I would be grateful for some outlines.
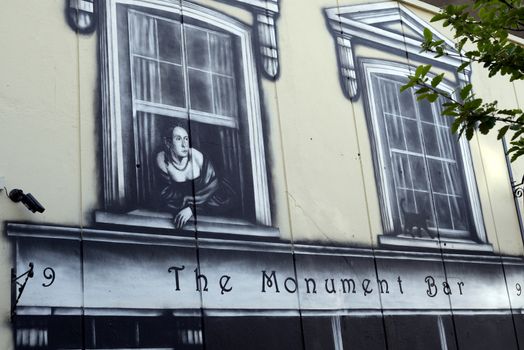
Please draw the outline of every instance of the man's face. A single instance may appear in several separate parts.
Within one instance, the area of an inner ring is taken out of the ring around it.
[[[173,154],[179,158],[184,158],[188,156],[189,148],[189,139],[188,134],[186,130],[180,127],[175,127],[173,131],[172,137],[172,141],[171,150]]]

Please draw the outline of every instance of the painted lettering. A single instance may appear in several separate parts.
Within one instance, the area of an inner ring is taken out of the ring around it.
[[[443,292],[447,295],[451,295],[452,293],[451,289],[448,283],[449,282],[444,282],[442,283],[443,287]]]
[[[404,294],[402,286],[402,281],[399,275],[397,279],[397,280],[399,287],[400,293],[403,294]]]
[[[341,279],[342,288],[342,292],[345,293],[350,293],[348,292],[355,293],[356,293],[356,285],[354,280],[352,279]]]
[[[276,293],[279,293],[279,290],[276,276],[276,272],[273,270],[269,276],[267,274],[265,270],[262,270],[262,292],[266,293],[266,286],[271,289],[274,285]]]
[[[462,287],[464,286],[464,282],[460,281],[462,282],[457,282],[457,283],[459,290],[460,295],[463,295],[463,292]]]
[[[194,271],[195,275],[196,291],[202,291],[200,290],[207,291],[208,291],[208,281],[206,276],[202,274],[199,274],[199,270],[197,267]],[[201,289],[202,283],[203,281],[203,289]]]
[[[389,294],[389,286],[387,280],[383,279],[384,280],[377,280],[380,289],[380,293],[382,294],[387,293],[385,294]]]
[[[314,279],[312,278],[305,278],[306,286],[306,291],[308,294],[311,293],[315,294],[317,293],[316,288],[316,283]],[[310,290],[310,283],[311,283],[313,288],[312,289],[312,293]]]
[[[325,282],[325,288],[327,292],[327,293],[331,294],[336,293],[335,285],[334,280],[333,278],[329,279],[326,279]],[[331,287],[330,289],[328,286],[328,281],[330,281]]]
[[[297,289],[297,284],[296,280],[290,277],[287,277],[284,282],[284,286],[287,292],[291,293],[295,293]],[[293,286],[291,289],[288,285],[288,282],[291,282]]]
[[[168,268],[168,272],[170,273],[174,271],[175,275],[175,289],[176,291],[180,291],[179,275],[179,271],[181,271],[185,269],[185,267],[184,265],[180,266],[182,267],[174,266]]]
[[[434,278],[431,276],[427,276],[425,277],[425,281],[427,284],[427,288],[426,292],[429,297],[434,297],[436,296],[438,292],[437,287],[436,287]]]
[[[362,282],[362,287],[364,292],[364,296],[367,296],[367,294],[371,294],[373,290],[370,286],[371,280],[367,279],[364,279]]]
[[[228,287],[228,284],[231,279],[231,276],[226,275],[222,275],[219,281],[219,284],[221,289],[221,293],[222,295],[226,292],[231,292],[232,288],[233,289],[232,287]]]

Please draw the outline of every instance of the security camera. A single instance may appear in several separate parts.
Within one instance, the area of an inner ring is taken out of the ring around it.
[[[33,213],[37,212],[42,213],[45,209],[37,200],[31,193],[24,194],[24,192],[20,189],[14,189],[9,192],[8,197],[14,202],[21,202]]]

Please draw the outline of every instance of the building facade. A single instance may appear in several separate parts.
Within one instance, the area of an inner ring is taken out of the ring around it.
[[[429,21],[437,9],[417,0],[368,2],[357,0],[91,0],[7,1],[0,17],[1,58],[0,89],[3,151],[0,165],[2,181],[0,259],[1,349],[518,349],[523,347],[524,251],[520,206],[515,187],[524,171],[521,163],[508,163],[504,144],[493,135],[475,137],[469,142],[450,133],[450,119],[441,115],[441,104],[418,103],[413,90],[399,91],[418,64],[433,64],[432,74],[447,73],[441,88],[452,93],[472,81],[478,95],[511,107],[523,104],[524,84],[489,75],[475,64],[459,74],[455,71],[462,63],[449,30]],[[425,26],[455,53],[439,58],[419,52]],[[46,210],[35,214],[6,197],[14,188],[30,192]]]

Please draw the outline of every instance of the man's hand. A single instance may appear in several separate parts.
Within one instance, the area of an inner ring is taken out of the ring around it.
[[[193,213],[190,207],[186,207],[178,212],[174,218],[173,221],[175,228],[179,229],[182,228],[193,215]]]

